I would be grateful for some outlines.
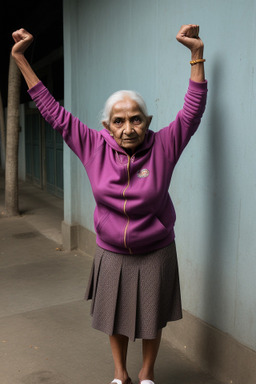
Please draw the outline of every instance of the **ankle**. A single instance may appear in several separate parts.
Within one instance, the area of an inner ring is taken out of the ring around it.
[[[122,381],[122,382],[127,380],[129,376],[127,371],[125,370],[121,370],[115,369],[115,373],[114,375],[115,379],[118,379]]]
[[[140,381],[145,380],[149,380],[154,381],[154,369],[143,369],[143,367],[139,373],[138,377]]]

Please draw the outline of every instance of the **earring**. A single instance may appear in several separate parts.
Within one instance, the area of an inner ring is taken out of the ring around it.
[[[110,136],[113,137],[114,136],[113,133],[110,133]]]

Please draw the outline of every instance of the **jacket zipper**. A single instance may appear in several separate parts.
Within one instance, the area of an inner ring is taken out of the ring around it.
[[[123,209],[124,213],[127,218],[127,223],[124,232],[124,245],[127,250],[128,248],[129,253],[132,254],[132,252],[131,248],[128,247],[127,242],[127,232],[130,221],[130,219],[126,211],[126,209],[127,199],[125,195],[126,191],[128,188],[130,184],[130,165],[131,159],[129,155],[128,156],[127,170],[128,176],[128,180],[127,185],[124,190],[123,192],[123,196],[125,200]]]

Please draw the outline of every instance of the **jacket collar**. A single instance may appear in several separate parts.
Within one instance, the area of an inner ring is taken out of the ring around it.
[[[100,131],[100,132],[104,139],[111,148],[120,153],[127,155],[126,151],[120,146],[117,143],[113,137],[112,137],[107,129],[104,129]],[[138,147],[135,152],[135,155],[141,152],[146,151],[151,148],[154,142],[155,137],[155,133],[151,130],[148,130],[148,132],[145,136],[143,143],[139,146]]]

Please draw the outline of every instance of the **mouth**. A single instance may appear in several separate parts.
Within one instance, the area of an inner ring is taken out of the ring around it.
[[[132,142],[137,141],[137,137],[132,137],[134,138],[128,138],[122,139],[126,142]]]

